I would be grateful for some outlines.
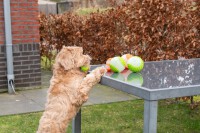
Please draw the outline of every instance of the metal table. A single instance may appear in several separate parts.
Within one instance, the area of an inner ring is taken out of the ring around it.
[[[200,58],[195,59],[181,60],[170,60],[160,61],[146,62],[143,70],[139,73],[133,73],[129,70],[125,70],[120,73],[116,73],[108,72],[103,76],[101,80],[101,84],[109,86],[114,88],[134,95],[144,99],[144,126],[143,133],[157,133],[157,118],[158,100],[163,99],[178,97],[200,95]],[[74,118],[72,127],[74,133],[81,133],[81,112],[79,112],[77,116]],[[93,69],[98,66],[92,66],[92,70]]]

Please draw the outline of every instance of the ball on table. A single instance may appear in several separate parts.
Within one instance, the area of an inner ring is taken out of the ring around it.
[[[142,77],[141,73],[133,73],[133,72],[129,74],[127,78],[127,81],[125,81],[136,86],[142,86],[143,84],[143,75]]]
[[[125,60],[126,64],[126,66],[124,67],[128,68],[127,63],[130,58],[134,56],[130,54],[125,54],[121,57]]]
[[[125,81],[125,77],[120,73],[114,73],[109,77],[111,77],[118,80],[123,81]]]
[[[113,72],[122,72],[125,68],[125,64],[126,64],[123,58],[121,57],[115,57],[111,59],[110,63],[110,67]]]
[[[144,65],[144,61],[138,56],[134,56],[130,58],[127,63],[128,67],[128,69],[132,71],[133,72],[139,72],[143,69]]]
[[[89,66],[83,66],[79,69],[81,69],[81,71],[85,72],[89,71]]]

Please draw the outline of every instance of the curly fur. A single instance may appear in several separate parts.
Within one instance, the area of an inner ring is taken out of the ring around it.
[[[100,81],[102,75],[106,72],[105,68],[101,67],[94,69],[89,75],[85,72],[80,71],[80,67],[84,65],[89,66],[91,58],[87,55],[83,55],[83,49],[80,47],[64,47],[57,55],[53,69],[53,75],[50,82],[50,86],[48,92],[47,101],[44,112],[40,120],[40,121],[37,133],[65,133],[69,123],[79,110],[83,103],[87,101],[88,97],[88,94],[92,87],[94,85]]]

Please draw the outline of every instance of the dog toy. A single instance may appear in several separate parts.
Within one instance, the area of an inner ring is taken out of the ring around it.
[[[112,58],[108,58],[110,59],[107,59],[106,64],[106,66],[105,66],[107,70],[107,72],[110,72],[111,71],[110,66],[110,62]]]
[[[127,78],[127,81],[126,82],[136,86],[142,86],[143,84],[143,76],[139,73],[130,73]]]
[[[83,66],[79,69],[81,69],[81,71],[86,72],[90,69],[89,68],[88,66]]]
[[[139,72],[143,69],[144,65],[144,61],[139,57],[138,56],[134,56],[130,58],[127,63],[128,67],[128,69],[132,71],[133,72]]]
[[[121,57],[115,57],[111,59],[110,64],[110,69],[114,72],[122,72],[125,68],[126,63],[125,62],[123,58]]]
[[[124,67],[128,68],[127,63],[130,58],[134,56],[130,54],[125,54],[121,57],[125,60],[126,64],[126,66]]]

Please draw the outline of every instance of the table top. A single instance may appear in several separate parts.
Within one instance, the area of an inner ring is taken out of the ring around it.
[[[125,70],[120,73],[119,73],[108,72],[104,75],[110,77],[117,80],[123,81],[130,84],[134,86],[140,86],[144,87],[148,89],[163,89],[179,87],[187,86],[200,85],[200,59],[195,59],[197,60],[187,60],[167,61],[147,62],[145,62],[145,64],[144,68],[141,72],[137,73],[134,73],[129,70]]]
[[[200,93],[200,58],[195,58],[197,59],[175,60],[153,61],[149,62],[145,62],[144,68],[141,72],[137,73],[134,73],[128,70],[125,70],[120,73],[107,72],[102,78],[102,79],[101,83],[120,90],[140,97],[149,100],[153,100],[164,99],[168,98],[186,96],[199,95]]]

